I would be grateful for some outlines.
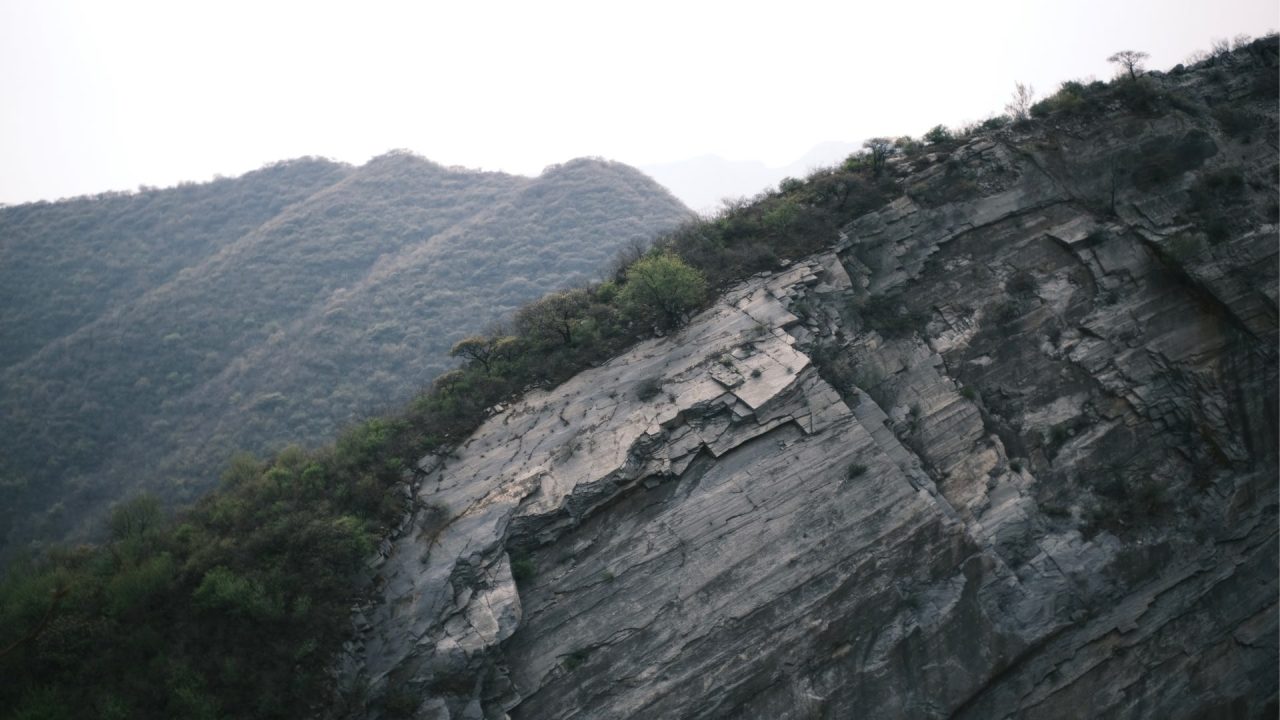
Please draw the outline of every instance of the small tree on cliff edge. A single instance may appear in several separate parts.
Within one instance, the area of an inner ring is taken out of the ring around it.
[[[1141,51],[1123,50],[1114,54],[1107,58],[1108,62],[1115,63],[1120,66],[1121,70],[1127,72],[1131,80],[1136,80],[1137,76],[1143,71],[1143,61],[1149,58],[1149,54]]]
[[[1015,86],[1015,90],[1010,101],[1005,108],[1007,113],[1014,122],[1026,122],[1030,117],[1030,110],[1034,102],[1035,91],[1032,86],[1017,82]]]
[[[863,143],[863,147],[869,157],[873,174],[879,175],[884,168],[888,158],[895,150],[894,141],[888,138],[879,137],[867,140]]]
[[[651,321],[660,328],[669,329],[679,326],[685,314],[699,306],[706,297],[707,283],[702,273],[687,264],[675,253],[668,251],[649,255],[634,262],[626,271],[626,282],[618,297],[625,312]]]

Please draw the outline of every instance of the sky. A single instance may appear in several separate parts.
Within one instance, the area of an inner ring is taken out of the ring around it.
[[[408,149],[440,163],[527,174],[577,156],[600,156],[642,166],[709,154],[784,166],[821,141],[857,141],[877,135],[918,135],[938,123],[954,126],[1001,112],[1016,82],[1030,83],[1043,97],[1066,79],[1113,76],[1105,57],[1122,48],[1147,51],[1151,68],[1167,69],[1217,38],[1280,28],[1276,0],[1015,0],[840,2],[832,0],[583,2],[489,1],[356,2],[0,0],[0,204],[235,176],[274,161],[312,154],[358,164],[392,149]]]

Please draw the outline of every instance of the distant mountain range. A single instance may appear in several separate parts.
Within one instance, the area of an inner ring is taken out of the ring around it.
[[[705,155],[680,161],[639,166],[639,168],[663,185],[690,207],[703,214],[714,211],[725,198],[751,197],[767,187],[774,186],[785,177],[803,177],[816,168],[839,163],[859,148],[855,143],[829,141],[817,145],[793,162],[779,167],[770,167],[757,160],[742,161],[728,160],[716,155]]]
[[[319,443],[361,416],[397,403],[451,365],[450,345],[550,290],[595,278],[621,246],[670,228],[691,216],[687,208],[644,174],[619,163],[582,159],[551,167],[535,178],[443,167],[407,153],[391,153],[358,167],[317,159],[285,161],[236,178],[137,193],[120,193],[0,208],[0,539],[54,538],[92,523],[103,506],[143,487],[174,500],[187,500],[208,489],[235,450],[266,452],[286,442]]]

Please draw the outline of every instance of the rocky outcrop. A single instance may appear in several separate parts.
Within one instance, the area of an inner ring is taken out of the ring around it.
[[[1270,134],[1245,146],[1204,117],[1181,111],[1139,120],[1126,113],[979,137],[946,157],[926,155],[902,166],[908,195],[850,224],[827,252],[743,282],[673,336],[650,340],[556,388],[502,407],[455,453],[422,461],[413,515],[373,563],[375,599],[360,609],[342,675],[372,698],[359,712],[384,717],[393,705],[421,718],[880,717],[1258,717],[1275,714],[1277,687],[1277,288],[1275,107],[1261,103]],[[1245,180],[1225,238],[1207,239],[1187,208],[1203,179],[1228,168]],[[1195,148],[1192,164],[1153,184],[1142,178],[1139,151],[1155,142]],[[1193,73],[1160,80],[1198,97]]]

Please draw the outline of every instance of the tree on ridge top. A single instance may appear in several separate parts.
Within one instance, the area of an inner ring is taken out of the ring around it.
[[[1144,69],[1142,64],[1149,56],[1147,52],[1128,50],[1122,50],[1108,57],[1106,61],[1115,63],[1121,67],[1123,71],[1127,71],[1130,79],[1135,79]]]

